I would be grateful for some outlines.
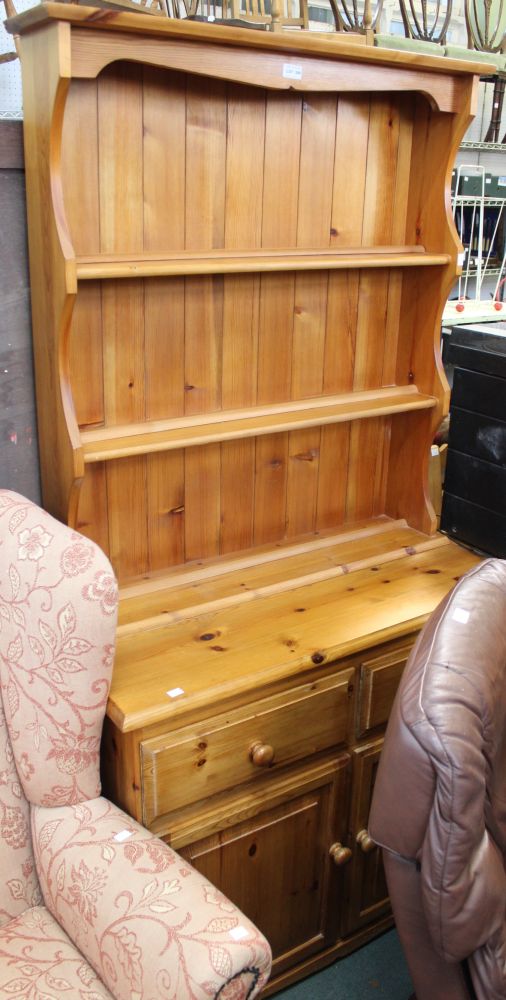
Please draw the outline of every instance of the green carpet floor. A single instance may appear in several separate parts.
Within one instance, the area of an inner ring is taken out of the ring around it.
[[[275,1000],[381,1000],[407,1000],[414,991],[396,931],[392,930],[345,958],[276,995]]]

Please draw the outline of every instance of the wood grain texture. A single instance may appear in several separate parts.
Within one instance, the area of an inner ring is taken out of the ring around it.
[[[446,391],[435,352],[439,309],[455,271],[457,244],[449,213],[449,164],[474,103],[470,67],[414,54],[385,52],[361,42],[224,28],[50,4],[18,20],[28,64],[31,244],[36,276],[34,290],[45,475],[49,501],[108,550],[120,579],[120,620],[104,747],[107,791],[181,850],[264,930],[275,950],[271,993],[384,928],[389,920],[379,853],[364,853],[357,839],[366,824],[384,725],[407,649],[438,602],[478,558],[434,533],[426,494],[428,446]],[[69,504],[84,472],[80,509]],[[74,77],[62,127],[65,90],[71,73]],[[80,348],[93,355],[80,365]]]

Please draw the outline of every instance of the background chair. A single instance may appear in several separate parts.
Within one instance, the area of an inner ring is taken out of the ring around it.
[[[391,715],[376,780],[369,825],[370,835],[383,849],[385,869],[397,927],[415,987],[417,1000],[505,1000],[506,984],[506,562],[491,558],[463,577],[427,622],[406,666]]]
[[[271,967],[268,943],[240,911],[171,849],[100,795],[99,746],[113,663],[118,590],[110,564],[99,548],[15,493],[0,492],[0,995],[90,1000],[145,998],[171,1000],[252,1000],[265,984]]]

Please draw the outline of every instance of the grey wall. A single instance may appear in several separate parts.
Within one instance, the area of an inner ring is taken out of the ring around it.
[[[40,502],[40,492],[30,318],[30,305],[26,237],[26,222],[21,123],[0,121],[0,487],[16,490],[36,502]]]

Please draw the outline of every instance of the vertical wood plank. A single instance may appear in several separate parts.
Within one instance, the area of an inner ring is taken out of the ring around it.
[[[392,245],[404,245],[407,241],[407,217],[413,143],[413,98],[407,94],[399,103],[399,136],[395,183],[395,192],[393,210]],[[390,274],[388,292],[386,334],[382,384],[386,386],[395,384],[396,376],[396,360],[398,352],[399,334],[402,328],[401,313],[401,306],[404,275],[401,269],[393,269]]]
[[[115,253],[142,252],[144,240],[143,203],[143,70],[139,65],[114,64],[99,76],[98,87],[99,176],[101,251]],[[142,283],[134,281],[104,283],[102,297],[105,411],[107,425],[145,419],[144,312],[144,288]],[[107,493],[111,559],[120,580],[148,570],[146,467],[146,459],[141,457],[107,463]]]
[[[335,96],[307,94],[304,101],[302,120],[297,231],[297,245],[301,247],[330,247],[330,237],[336,132],[337,100]],[[291,398],[310,396],[322,393],[328,282],[328,274],[297,274],[295,284],[295,315],[292,366]],[[321,429],[315,428],[301,432],[294,432],[289,435],[289,450],[286,523],[288,536],[314,531],[316,520]]]
[[[76,80],[71,81],[65,109],[62,133],[62,156],[61,163],[65,210],[75,254],[90,255],[97,254],[100,250],[99,181],[98,166],[98,109],[97,80]]]
[[[209,249],[224,246],[227,118],[226,86],[218,81],[189,77],[187,85],[186,112],[186,168],[185,225],[187,249]],[[223,309],[223,278],[219,277],[187,279],[185,289],[185,413],[195,413],[215,410],[221,407]],[[220,533],[220,445],[187,449],[185,457],[185,553],[188,560],[218,554]]]
[[[190,277],[185,279],[185,365],[184,376],[185,398],[185,414],[194,414],[214,411],[221,408],[223,305],[223,277],[218,275],[213,277]]]
[[[185,237],[186,147],[186,76],[144,66],[143,123],[144,247],[147,252],[166,252],[184,247]],[[185,407],[184,378],[185,294],[184,279],[146,279],[144,286],[145,329],[146,419],[153,420],[182,415]],[[184,560],[184,454],[179,451],[148,456],[146,469],[149,569],[160,570]]]
[[[101,287],[99,282],[88,282],[79,284],[72,320],[70,339],[70,380],[77,420],[80,426],[100,425],[104,418],[103,366],[102,349],[102,310]]]
[[[330,237],[330,247],[357,247],[362,245],[364,207],[370,110],[370,98],[366,95],[343,95],[339,96],[337,115]],[[360,273],[354,270],[346,272],[329,272],[328,297],[325,342],[323,391],[326,395],[352,391],[353,386],[360,279]],[[347,486],[348,482],[351,424],[321,428],[320,463],[316,527],[320,530],[337,526],[346,520]]]
[[[241,441],[222,443],[221,448],[221,480],[220,553],[232,552],[251,547],[253,543],[255,468],[255,441],[251,439]]]
[[[147,456],[148,512],[148,523],[149,568],[153,571],[160,570],[184,562],[184,521],[185,517],[184,478],[184,454],[178,450],[165,453],[155,454]]]
[[[155,420],[183,414],[185,405],[184,380],[184,279],[147,279],[145,285],[146,419]],[[148,543],[149,565],[150,569],[160,569],[184,560],[184,456],[182,452],[169,452],[151,456],[147,460]]]
[[[337,111],[337,116],[330,241],[330,246],[357,247],[362,245],[364,203],[369,133],[370,99],[363,95],[340,95]]]
[[[350,424],[325,425],[321,430],[319,474],[318,487],[316,521],[317,530],[337,527],[342,524],[346,516],[346,505],[350,440]]]
[[[295,247],[297,242],[298,195],[300,166],[300,143],[302,123],[302,98],[294,93],[272,93],[267,94],[265,136],[262,231],[262,247]],[[260,319],[259,323],[257,403],[284,401],[290,399],[294,314],[295,276],[288,274],[274,274],[261,277]],[[286,526],[286,497],[288,466],[288,434],[260,436],[256,442],[254,532],[254,544],[271,543],[284,537]]]
[[[267,435],[257,438],[256,445],[255,501],[254,510],[254,544],[259,545],[276,542],[285,536],[288,447],[288,434],[283,434]]]
[[[144,250],[153,252],[176,251],[185,245],[185,233],[186,160],[185,149],[186,107],[186,77],[182,74],[143,66],[143,144]]]
[[[117,425],[143,420],[145,416],[144,347],[144,306],[143,283],[133,279],[108,281],[103,283],[102,300],[104,335],[105,416],[107,425]]]
[[[299,247],[326,248],[330,246],[330,237],[336,136],[337,100],[335,96],[306,94],[303,104],[299,185],[299,202],[297,232],[297,243]]]
[[[187,560],[200,559],[211,557],[219,554],[220,532],[220,444],[188,448],[185,455],[185,555]]]
[[[292,93],[268,93],[266,111],[262,230],[262,247],[295,247],[297,242],[297,225],[302,115],[302,98]],[[259,403],[281,402],[290,399],[295,282],[294,274],[262,275],[261,285],[260,323],[258,357],[258,383],[257,398]],[[259,469],[265,467],[261,461]]]
[[[399,140],[399,115],[396,96],[374,95],[371,102],[366,179],[364,201],[363,234],[363,246],[390,245],[393,226],[393,209]]]
[[[135,280],[104,282],[102,299],[103,315],[104,349],[105,416],[107,425],[117,425],[143,420],[145,416],[144,347],[144,307],[143,284]],[[146,472],[146,458],[123,459],[107,463],[106,473],[107,477],[108,516],[110,528],[110,556],[119,578],[123,580],[130,575],[145,572],[148,567]]]
[[[265,92],[257,88],[228,85],[225,226],[225,244],[227,248],[258,248],[261,244],[263,171],[265,136]],[[256,275],[227,276],[224,283],[222,408],[253,405],[256,400],[260,279]],[[252,546],[253,516],[255,443],[251,440],[221,446],[221,532],[220,551],[225,552]]]
[[[350,392],[353,387],[353,377],[355,361],[355,343],[358,306],[359,272],[352,270],[341,272],[337,271],[329,273],[325,344],[323,392],[329,395]]]
[[[354,467],[349,476],[346,512],[347,520],[354,521],[375,516],[384,512],[384,498],[386,478],[385,467],[387,458],[390,432],[390,418],[374,418],[358,421],[352,425],[350,440],[350,462],[354,461]]]
[[[315,528],[319,466],[320,438],[320,429],[310,429],[302,431],[293,432],[289,433],[289,463],[287,489],[287,536],[291,537],[307,533]]]
[[[371,101],[362,237],[363,245],[381,246],[391,244],[393,240],[397,173],[401,130],[398,106],[394,96],[374,95]],[[357,421],[351,431],[349,462],[349,491],[347,503],[347,517],[352,520],[368,517],[380,512],[386,493],[386,479],[388,471],[386,458],[391,424],[389,420],[378,420]],[[375,273],[361,271],[360,278],[353,389],[357,390],[380,386],[383,382],[387,334],[390,273],[382,270]],[[395,224],[400,226],[400,212]],[[402,190],[399,189],[399,199],[402,203]],[[391,305],[395,312],[395,295]],[[369,469],[369,474],[365,475],[363,469]]]
[[[76,254],[97,254],[100,249],[100,226],[98,148],[98,92],[97,81],[73,80],[70,87],[65,112],[62,136],[62,179],[67,219]],[[70,383],[78,422],[81,426],[99,424],[104,420],[101,287],[99,283],[92,282],[79,284],[72,320],[69,345]],[[109,552],[107,497],[105,469],[87,466],[79,499],[77,521],[86,535],[94,539],[105,551]]]
[[[293,345],[291,395],[294,399],[320,395],[323,389],[324,370],[325,334],[327,310],[328,272],[309,273],[297,275]]]
[[[107,462],[107,490],[109,514],[110,558],[120,581],[145,573],[148,568],[148,538],[146,484],[146,458],[142,456]]]
[[[289,274],[264,274],[261,278],[261,290],[258,347],[258,369],[257,400],[258,404],[289,401],[291,395],[291,386],[295,293],[295,277]]]
[[[109,532],[109,525],[107,499],[107,488],[106,463],[89,464],[86,468],[80,495],[76,525],[77,530],[94,541],[95,541],[111,559]]]
[[[142,100],[142,67],[118,63],[105,70],[98,79],[99,165],[100,220],[101,252],[106,253],[141,253],[143,249],[143,167],[142,144],[143,113]]]

